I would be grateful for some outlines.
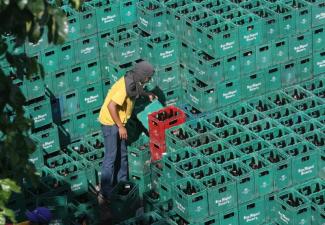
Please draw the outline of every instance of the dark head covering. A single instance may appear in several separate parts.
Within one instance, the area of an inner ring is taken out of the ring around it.
[[[35,223],[46,224],[50,222],[52,218],[52,214],[49,209],[48,209],[44,207],[39,207],[32,211],[28,211],[27,210],[26,215],[29,221]]]
[[[141,61],[135,65],[133,69],[126,73],[125,78],[125,82],[127,95],[131,98],[137,98],[140,96],[146,95],[146,94],[143,89],[143,84],[144,86],[146,78],[150,79],[153,75],[154,73],[154,69],[152,65],[146,61]]]

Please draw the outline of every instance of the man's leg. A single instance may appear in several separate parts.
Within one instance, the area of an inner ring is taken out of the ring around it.
[[[116,126],[102,126],[102,130],[104,138],[105,155],[104,158],[101,171],[101,192],[105,198],[111,197],[110,196],[111,192],[113,188],[114,175],[115,165],[118,143],[118,130]]]
[[[126,142],[125,140],[121,140],[120,145],[119,154],[120,152],[120,167],[117,176],[117,181],[126,181],[128,177],[128,166],[127,153],[127,149]]]

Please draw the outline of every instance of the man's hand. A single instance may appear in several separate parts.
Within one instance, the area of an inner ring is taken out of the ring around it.
[[[120,126],[119,129],[119,133],[120,139],[128,140],[127,139],[127,131],[125,127],[124,126]]]
[[[153,94],[149,94],[148,96],[150,101],[152,102],[153,100],[159,98],[157,96]]]

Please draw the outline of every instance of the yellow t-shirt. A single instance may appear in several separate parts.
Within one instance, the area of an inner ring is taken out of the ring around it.
[[[99,122],[104,125],[115,125],[115,123],[112,118],[110,114],[108,109],[108,105],[111,100],[113,101],[120,106],[117,109],[119,117],[122,123],[125,124],[130,117],[132,113],[134,102],[127,96],[124,77],[122,77],[114,84],[108,92],[103,105],[102,106],[99,115]]]

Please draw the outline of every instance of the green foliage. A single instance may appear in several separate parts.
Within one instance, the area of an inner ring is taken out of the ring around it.
[[[0,0],[0,60],[6,60],[16,71],[15,77],[27,79],[34,74],[43,74],[43,70],[41,65],[37,63],[35,59],[30,58],[24,53],[15,54],[14,50],[25,44],[26,41],[37,43],[47,29],[49,43],[58,44],[63,43],[67,35],[68,27],[66,16],[59,7],[63,1],[55,1],[50,4],[45,0]],[[36,181],[35,168],[28,160],[29,156],[36,148],[34,141],[30,138],[32,121],[24,117],[25,113],[23,107],[26,103],[26,99],[18,87],[13,84],[12,77],[6,75],[2,67],[0,69],[0,171],[0,225],[4,223],[4,217],[14,220],[14,213],[5,207],[12,191],[16,192],[20,191],[18,186],[24,178],[28,178],[33,184]],[[6,37],[14,37],[16,40],[16,44],[11,50],[6,42]],[[79,0],[71,0],[69,3],[78,8],[81,3]]]
[[[6,217],[15,222],[14,213],[12,210],[6,208],[5,205],[8,200],[9,200],[12,193],[12,192],[16,192],[17,193],[21,191],[19,187],[17,184],[9,179],[4,179],[0,180],[0,225],[4,225],[5,223],[5,219]]]

